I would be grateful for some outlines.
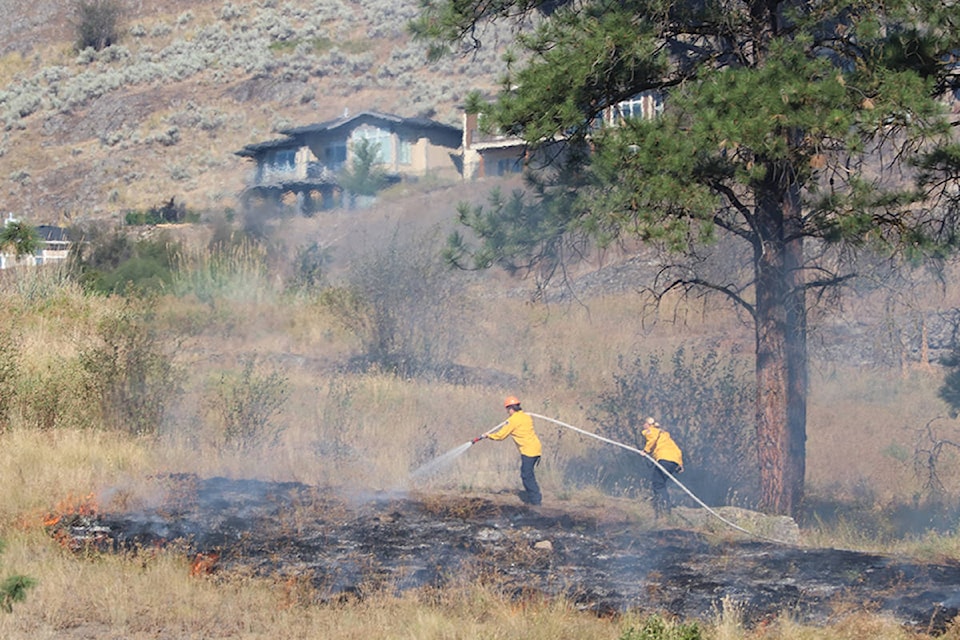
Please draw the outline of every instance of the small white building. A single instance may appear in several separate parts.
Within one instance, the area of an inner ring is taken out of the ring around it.
[[[40,240],[40,246],[34,254],[17,257],[15,253],[4,250],[0,251],[0,270],[18,266],[34,266],[44,264],[52,264],[65,261],[68,256],[71,244],[65,228],[48,225],[41,225],[34,228]],[[9,225],[20,221],[9,213],[4,224]]]

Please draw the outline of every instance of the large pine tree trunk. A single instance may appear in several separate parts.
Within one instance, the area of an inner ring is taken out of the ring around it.
[[[787,307],[786,311],[787,325],[787,425],[788,437],[785,488],[790,493],[787,513],[795,516],[804,498],[806,438],[806,404],[808,388],[807,313],[805,294],[805,272],[803,268],[803,238],[800,234],[801,216],[798,193],[790,193],[784,210],[785,228],[787,234],[785,264]]]
[[[756,361],[757,403],[756,412],[758,459],[760,467],[761,509],[769,513],[788,514],[792,509],[787,468],[789,455],[789,444],[787,424],[788,387],[786,313],[783,292],[784,280],[782,276],[784,255],[782,245],[777,252],[769,246],[756,264],[757,277],[756,326]]]
[[[799,223],[799,205],[795,194],[784,190],[781,185],[771,184],[771,188],[760,195],[756,212],[757,229],[760,240],[755,249],[756,297],[756,326],[757,440],[761,487],[761,508],[767,512],[793,515],[802,500],[805,469],[805,439],[807,374],[806,355],[806,313],[802,266],[802,238],[794,233]]]

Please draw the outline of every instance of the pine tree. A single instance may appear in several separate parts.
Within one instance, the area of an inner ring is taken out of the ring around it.
[[[564,145],[549,170],[532,173],[535,199],[525,206],[461,209],[461,218],[480,240],[474,248],[456,236],[449,249],[452,261],[476,260],[475,265],[555,265],[563,262],[572,243],[606,244],[635,238],[686,256],[694,256],[707,244],[731,239],[742,244],[743,262],[717,274],[678,269],[659,291],[700,289],[723,294],[751,317],[755,331],[757,399],[756,422],[762,509],[793,514],[802,502],[805,470],[807,370],[807,317],[810,299],[856,275],[842,258],[862,246],[902,259],[941,254],[957,240],[955,206],[945,199],[960,172],[944,97],[957,86],[956,51],[960,50],[960,6],[935,0],[823,0],[818,2],[765,0],[424,0],[421,16],[410,25],[413,34],[434,44],[434,53],[483,46],[483,25],[492,20],[516,20],[518,52],[508,57],[501,93],[484,115],[502,132],[522,137],[533,148]],[[655,118],[620,118],[617,126],[597,127],[598,117],[646,91],[663,98],[664,111]]]

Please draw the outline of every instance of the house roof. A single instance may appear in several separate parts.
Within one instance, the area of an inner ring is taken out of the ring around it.
[[[430,128],[452,132],[461,132],[460,128],[442,123],[425,117],[405,117],[368,110],[319,123],[281,130],[283,134],[290,136],[308,133],[316,133],[326,131],[332,131],[350,124],[360,119],[369,118],[398,124],[402,124],[424,128]]]
[[[265,151],[274,149],[300,146],[295,138],[300,135],[332,131],[349,126],[359,120],[366,118],[424,129],[431,129],[460,135],[461,131],[459,127],[449,125],[424,117],[405,117],[373,111],[364,111],[351,115],[345,115],[338,118],[318,123],[284,129],[279,132],[288,137],[247,145],[234,154],[243,157],[257,157]]]
[[[297,146],[292,138],[288,137],[257,143],[249,144],[245,146],[240,150],[234,154],[242,157],[255,157],[264,151],[277,148]]]

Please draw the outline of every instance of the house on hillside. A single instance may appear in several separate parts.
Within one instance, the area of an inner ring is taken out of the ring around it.
[[[522,172],[527,160],[527,145],[522,139],[497,133],[486,133],[479,127],[480,113],[464,113],[463,140],[463,178],[468,181],[488,177],[501,176]]]
[[[33,266],[45,264],[53,264],[65,261],[68,256],[71,243],[68,237],[66,229],[59,227],[47,225],[40,225],[34,228],[40,241],[38,249],[34,254],[17,257],[15,253],[7,250],[0,252],[0,270],[18,266]],[[19,222],[10,213],[4,224]]]
[[[285,137],[248,145],[235,154],[254,160],[256,167],[242,197],[247,206],[253,201],[293,204],[298,212],[307,214],[333,205],[342,193],[336,175],[352,161],[352,148],[357,141],[366,140],[377,145],[379,150],[379,167],[393,180],[414,179],[428,175],[455,178],[460,176],[460,147],[462,136],[461,129],[422,117],[408,118],[371,111],[364,111],[354,115],[345,112],[342,117],[325,122],[287,129],[280,132]]]
[[[516,137],[482,131],[479,125],[480,113],[465,113],[463,131],[463,176],[465,180],[474,180],[489,177],[499,177],[515,173],[522,173],[526,166],[537,160],[538,154],[532,152],[523,140]],[[662,113],[664,106],[663,93],[655,91],[646,91],[605,109],[595,123],[595,127],[616,126],[626,118],[652,119]],[[539,153],[545,160],[552,157],[550,149],[541,149]]]

